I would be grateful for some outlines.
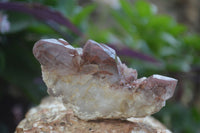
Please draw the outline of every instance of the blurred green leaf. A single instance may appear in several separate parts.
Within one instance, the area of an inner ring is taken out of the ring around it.
[[[0,49],[0,72],[4,71],[5,67],[5,57],[3,56],[5,56],[3,51]]]
[[[166,107],[159,112],[160,113],[155,114],[156,117],[162,120],[163,123],[171,129],[175,133],[197,133],[195,132],[199,130],[200,123],[195,123],[194,118],[192,113],[194,110],[187,107],[185,107],[179,103],[174,104],[170,103],[172,104],[167,104],[167,107]],[[198,118],[200,114],[198,113],[196,113],[196,114]]]
[[[73,16],[74,16],[75,12],[77,8],[77,0],[58,0],[57,3],[56,9],[66,16],[70,18]]]
[[[73,18],[72,17],[72,21],[75,25],[79,25],[84,21],[82,20],[87,19],[85,18],[90,16],[89,15],[93,12],[91,11],[95,11],[94,10],[96,6],[97,5],[92,4],[90,5],[89,5],[80,10],[78,14],[77,12],[76,16],[75,14]]]
[[[134,6],[136,9],[136,11],[140,17],[151,17],[149,16],[153,15],[154,11],[153,13],[153,7],[148,3],[145,1],[141,0],[136,2],[135,1],[135,6]]]
[[[187,31],[187,30],[186,26],[185,26],[181,24],[176,24],[178,25],[173,26],[173,28],[169,29],[169,32],[176,37],[181,35]]]
[[[185,40],[186,45],[192,48],[192,47],[196,49],[196,50],[200,50],[200,35],[195,34],[193,35],[189,35],[184,37],[184,42]]]
[[[102,42],[102,43],[107,41],[110,33],[107,29],[101,29],[100,31],[98,27],[94,25],[94,26],[91,25],[88,30],[87,33],[88,31],[88,36],[98,42]]]
[[[199,123],[200,126],[200,113],[197,108],[193,107],[191,110],[193,118],[197,123]]]
[[[124,30],[130,34],[135,34],[133,33],[137,30],[135,29],[136,27],[134,25],[130,23],[131,22],[126,20],[128,19],[123,19],[122,15],[118,14],[118,13],[114,11],[113,10],[112,15],[115,19],[120,25],[121,26],[122,26]]]
[[[133,13],[135,12],[133,12],[133,8],[131,4],[131,3],[125,0],[120,0],[120,3],[123,10],[127,15],[127,16],[131,18],[134,17],[135,17]]]
[[[176,46],[181,44],[180,43],[174,36],[169,33],[163,32],[162,34],[161,32],[161,38],[164,40],[162,41],[168,42],[166,43],[172,46],[170,47],[178,47]]]
[[[149,24],[148,22],[148,26],[154,28],[154,30],[159,31],[164,31],[165,30],[166,31],[171,27],[173,22],[172,21],[171,17],[164,15],[156,15],[151,18],[150,19]]]

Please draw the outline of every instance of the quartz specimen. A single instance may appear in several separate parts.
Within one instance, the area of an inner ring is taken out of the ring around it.
[[[171,78],[159,75],[153,75],[147,78],[144,77],[137,80],[137,72],[135,69],[129,68],[124,64],[120,60],[113,49],[103,44],[100,44],[89,39],[83,48],[74,48],[69,43],[62,39],[41,39],[34,45],[33,52],[35,56],[41,65],[43,79],[48,88],[48,93],[52,96],[62,100],[62,101],[67,108],[72,108],[76,116],[84,120],[107,119],[125,119],[129,117],[143,117],[157,112],[165,105],[165,101],[170,98],[173,94],[177,83],[176,79]]]

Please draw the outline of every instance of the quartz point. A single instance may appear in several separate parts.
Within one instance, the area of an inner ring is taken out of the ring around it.
[[[147,78],[145,77],[137,79],[137,72],[135,69],[129,68],[124,64],[120,60],[113,49],[104,44],[98,43],[92,40],[88,40],[83,48],[75,48],[66,41],[62,39],[42,39],[35,43],[33,50],[34,55],[41,65],[43,79],[47,86],[49,95],[56,97],[61,100],[66,107],[72,109],[77,117],[84,120],[107,119],[125,119],[131,117],[144,117],[157,112],[165,105],[165,101],[173,96],[174,91],[177,83],[176,79],[155,74]]]

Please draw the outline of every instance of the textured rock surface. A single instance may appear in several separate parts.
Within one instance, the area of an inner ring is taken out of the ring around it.
[[[86,121],[78,119],[73,113],[74,112],[70,109],[65,108],[62,103],[55,99],[51,97],[49,97],[44,99],[40,105],[29,110],[27,114],[26,113],[26,118],[20,122],[20,123],[17,127],[15,132],[18,133],[36,133],[40,132],[61,133],[115,133],[172,133],[167,129],[159,122],[153,118],[152,117],[138,118],[129,118],[129,120],[104,120]]]
[[[83,48],[74,48],[65,41],[61,39],[58,40],[54,39],[45,39],[37,42],[33,49],[33,53],[41,65],[43,78],[48,88],[48,92],[50,95],[61,99],[67,108],[72,108],[75,114],[80,118],[85,120],[104,119],[121,119],[131,117],[143,117],[157,112],[165,105],[165,101],[172,96],[177,83],[176,79],[171,78],[159,75],[154,75],[148,78],[143,78],[137,79],[137,72],[135,69],[129,68],[124,64],[123,65],[113,49],[103,44],[100,44],[91,40],[88,41]]]

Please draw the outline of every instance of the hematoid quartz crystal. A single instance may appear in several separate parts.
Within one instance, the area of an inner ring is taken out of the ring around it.
[[[33,50],[34,55],[41,65],[42,71],[42,77],[48,88],[48,93],[52,96],[62,100],[63,104],[68,108],[72,108],[72,109],[77,117],[84,120],[107,119],[125,119],[131,117],[144,117],[157,112],[165,105],[166,100],[172,97],[177,83],[176,79],[155,74],[147,78],[145,77],[137,79],[137,72],[135,69],[129,68],[121,62],[119,57],[116,54],[115,50],[107,46],[108,45],[98,43],[92,40],[87,41],[83,48],[75,48],[66,41],[62,39],[42,39],[35,43]]]

